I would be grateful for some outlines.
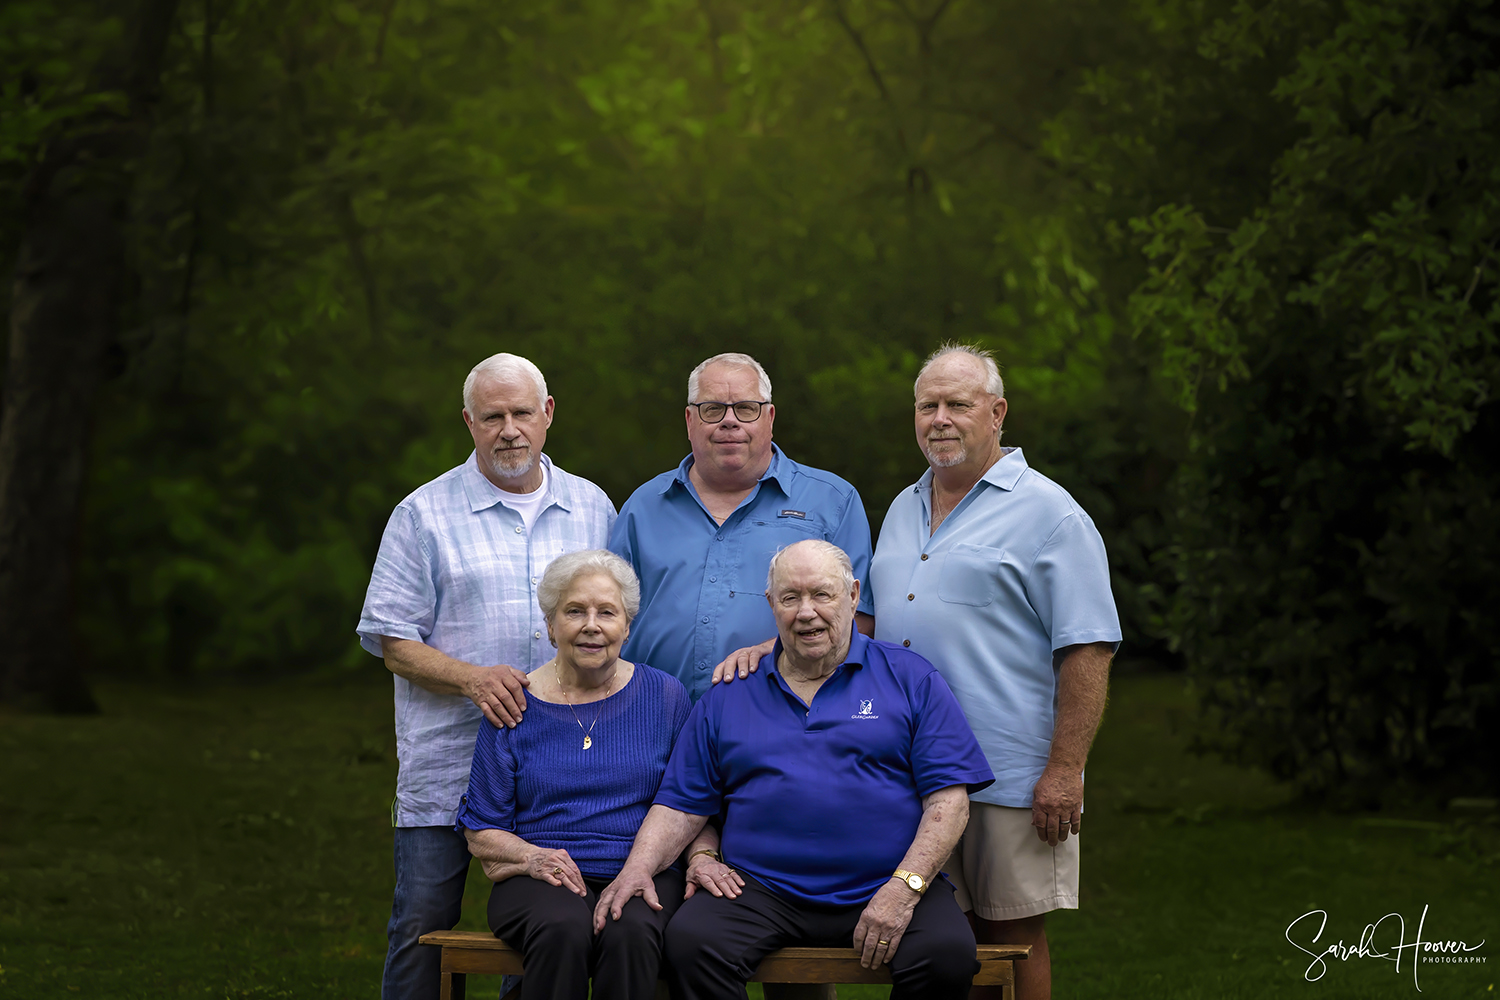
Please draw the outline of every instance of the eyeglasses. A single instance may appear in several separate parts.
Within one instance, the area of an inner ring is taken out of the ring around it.
[[[769,401],[742,400],[730,403],[711,401],[687,404],[697,408],[700,421],[711,424],[722,422],[731,406],[737,420],[748,423],[756,421],[760,417],[763,406],[768,405]]]

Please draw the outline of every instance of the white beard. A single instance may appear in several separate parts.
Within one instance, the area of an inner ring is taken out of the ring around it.
[[[489,464],[492,472],[499,478],[506,479],[513,479],[526,476],[534,469],[537,460],[535,452],[530,448],[526,448],[524,452],[526,457],[523,464],[518,465],[513,461],[507,462],[503,458],[520,457],[515,454],[523,449],[516,449],[501,452],[497,455],[492,452],[492,459]]]
[[[929,444],[922,449],[931,466],[939,468],[948,468],[956,466],[967,460],[967,450],[961,446],[954,452],[948,453],[942,457],[935,455]]]

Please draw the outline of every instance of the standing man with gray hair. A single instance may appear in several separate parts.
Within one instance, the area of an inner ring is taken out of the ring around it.
[[[769,377],[759,363],[746,354],[726,353],[704,360],[689,376],[685,420],[691,451],[678,467],[645,483],[624,503],[608,547],[633,565],[642,583],[642,606],[622,655],[635,662],[646,662],[677,677],[695,702],[708,691],[716,667],[736,649],[751,663],[771,650],[777,626],[762,593],[771,556],[783,547],[805,539],[826,539],[847,552],[862,586],[867,576],[871,548],[867,517],[855,487],[835,475],[794,462],[772,443],[775,414]],[[869,630],[870,605],[862,599],[857,618],[863,632]]]
[[[397,506],[385,530],[357,630],[364,648],[383,659],[394,675],[398,782],[392,809],[396,882],[382,990],[384,1000],[437,999],[440,989],[439,950],[418,945],[420,934],[456,925],[471,855],[455,824],[482,718],[495,726],[516,726],[526,707],[526,675],[553,656],[537,597],[537,586],[550,561],[572,551],[603,548],[617,512],[600,488],[555,466],[543,451],[555,405],[541,372],[527,359],[501,352],[476,365],[465,381],[463,417],[476,449],[466,462],[413,492]]]
[[[971,913],[979,942],[1031,945],[1030,959],[1015,966],[1017,1000],[1050,998],[1050,962],[1045,931],[1045,912],[1078,906],[1078,849],[1085,759],[1104,710],[1109,663],[1121,637],[1103,541],[1090,518],[1061,487],[1029,467],[1020,449],[1000,446],[1000,433],[1007,406],[999,371],[990,353],[965,345],[946,345],[927,359],[915,383],[915,429],[930,470],[892,502],[871,569],[877,638],[909,648],[932,662],[953,689],[998,780],[974,796],[965,833],[944,869],[956,883],[960,904]]]

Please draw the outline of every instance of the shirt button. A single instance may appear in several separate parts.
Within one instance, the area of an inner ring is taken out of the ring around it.
[[[906,647],[910,647],[911,643],[909,639],[907,640],[903,640],[903,646]]]
[[[921,560],[923,561],[927,561],[929,557],[928,554],[922,554],[921,556]]]
[[[538,583],[538,578],[536,577],[532,577],[530,581],[534,584]]]
[[[534,633],[534,638],[536,639],[540,639],[541,633],[538,631]]]
[[[715,576],[711,576],[710,578],[710,582],[715,582],[717,581],[717,577]]]
[[[702,618],[702,622],[706,624],[710,622],[710,618],[706,616]]]
[[[523,527],[518,525],[515,529],[516,534],[517,533],[522,533],[523,531]]]
[[[913,601],[915,595],[913,594],[908,594],[908,601]]]

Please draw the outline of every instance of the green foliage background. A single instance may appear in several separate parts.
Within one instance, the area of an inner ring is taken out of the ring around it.
[[[600,483],[617,501],[686,452],[679,420],[687,370],[711,352],[748,350],[772,372],[783,448],[856,483],[877,526],[891,497],[923,470],[910,430],[910,383],[920,358],[946,337],[982,342],[1003,359],[1012,405],[1005,438],[1077,497],[1106,534],[1130,653],[1188,666],[1208,710],[1204,741],[1308,787],[1378,797],[1400,779],[1428,789],[1493,787],[1497,768],[1494,469],[1497,16],[1483,0],[1158,0],[977,3],[972,0],[641,0],[525,0],[500,6],[457,0],[202,0],[182,6],[131,216],[134,287],[114,381],[98,401],[83,541],[80,613],[97,671],[176,676],[374,668],[351,634],[382,525],[399,498],[468,454],[458,391],[468,367],[498,349],[529,355],[547,374],[559,408],[548,449],[561,465]],[[23,178],[42,143],[109,96],[90,91],[91,69],[117,52],[129,26],[112,5],[17,1],[0,10],[0,241],[14,246]]]

